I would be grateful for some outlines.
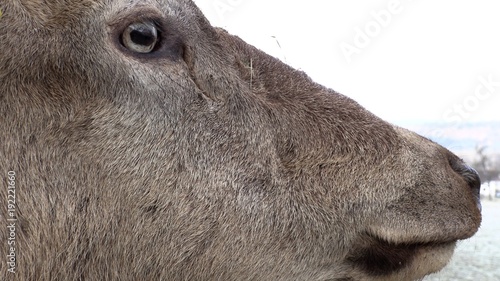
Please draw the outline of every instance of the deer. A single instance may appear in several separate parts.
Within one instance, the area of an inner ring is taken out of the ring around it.
[[[0,35],[0,196],[5,204],[0,212],[2,252],[0,280],[374,280],[418,280],[443,268],[449,262],[457,242],[473,236],[481,224],[478,174],[460,158],[435,142],[381,119],[351,99],[313,81],[307,74],[291,67],[220,28],[213,27],[191,0],[1,0]]]

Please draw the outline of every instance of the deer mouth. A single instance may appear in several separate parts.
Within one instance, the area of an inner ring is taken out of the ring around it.
[[[420,268],[426,272],[421,272],[422,276],[439,270],[447,264],[452,254],[457,241],[431,242],[422,243],[420,242],[398,243],[390,242],[384,239],[371,235],[366,235],[363,239],[362,246],[358,247],[352,251],[348,259],[349,263],[362,271],[369,276],[381,278],[387,276],[394,275],[406,270],[413,271],[414,264],[421,264],[421,259],[425,259],[429,261],[429,265],[428,269]],[[436,261],[430,261],[435,257]]]

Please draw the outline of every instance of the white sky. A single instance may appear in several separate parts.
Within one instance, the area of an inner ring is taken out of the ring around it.
[[[404,124],[411,122],[453,122],[500,121],[500,1],[494,0],[459,1],[443,0],[439,1],[423,0],[366,0],[352,1],[302,0],[194,0],[213,24],[224,28],[253,45],[297,68],[304,70],[316,81],[352,98],[379,116],[393,123]],[[490,92],[483,85],[484,80],[491,80]]]

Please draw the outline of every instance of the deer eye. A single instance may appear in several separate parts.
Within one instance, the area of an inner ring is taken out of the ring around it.
[[[123,32],[121,37],[123,45],[128,49],[134,52],[141,53],[151,53],[155,48],[159,41],[158,30],[154,23],[150,22],[137,22],[129,25]]]

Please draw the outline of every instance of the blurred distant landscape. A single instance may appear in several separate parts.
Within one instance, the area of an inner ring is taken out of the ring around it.
[[[477,154],[477,148],[485,147],[485,153],[489,155],[493,158],[500,155],[500,122],[483,122],[479,123],[465,123],[457,125],[448,123],[423,123],[403,124],[402,126],[418,133],[434,141],[447,148],[468,161],[474,161]]]

